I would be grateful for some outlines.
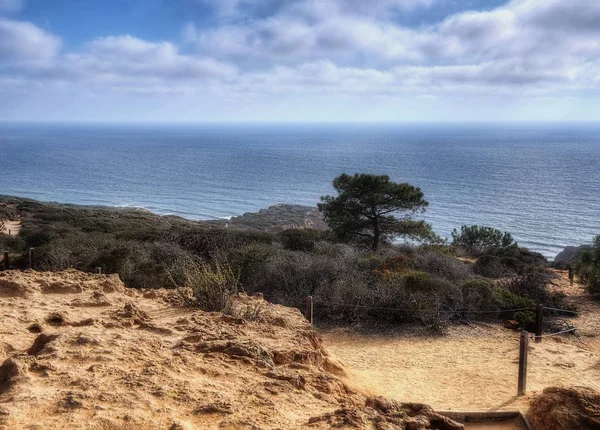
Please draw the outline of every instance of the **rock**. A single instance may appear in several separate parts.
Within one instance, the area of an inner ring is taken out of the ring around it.
[[[27,352],[30,355],[34,355],[36,356],[44,351],[45,347],[48,343],[52,342],[57,339],[61,335],[55,334],[45,334],[41,333],[43,334],[38,335],[34,342]]]
[[[90,326],[94,325],[95,321],[93,318],[88,318],[75,322],[71,323],[71,326],[75,327],[79,327]]]
[[[73,391],[70,391],[65,393],[64,397],[59,401],[57,405],[57,409],[61,412],[68,412],[72,410],[82,408],[84,405],[84,400],[88,397],[85,393]]]
[[[120,318],[128,319],[132,319],[134,323],[139,325],[146,322],[149,322],[150,318],[148,314],[137,306],[134,302],[127,302],[124,306],[123,310],[118,312],[116,316]]]
[[[156,291],[148,291],[143,293],[143,297],[149,299],[154,299],[158,297],[158,295]]]
[[[26,369],[24,365],[18,361],[12,358],[9,358],[3,362],[3,363],[0,367],[0,394],[1,394],[9,390],[21,379],[26,378],[28,374]]]
[[[41,292],[44,294],[75,294],[80,293],[83,291],[82,287],[78,284],[71,283],[65,282],[44,282],[41,286]]]
[[[229,402],[223,401],[217,401],[212,403],[201,405],[195,409],[194,414],[209,414],[213,413],[226,414],[232,414],[234,411],[233,405]]]
[[[175,420],[169,428],[169,430],[194,430],[195,427],[190,423],[186,421],[179,420]]]
[[[437,413],[427,406],[422,404],[401,403],[384,399],[380,397],[368,397],[364,409],[353,407],[344,407],[320,416],[312,417],[308,420],[308,425],[319,423],[327,424],[328,428],[343,427],[390,429],[423,430],[427,429],[450,430],[463,430],[464,426],[449,419]]]
[[[26,285],[22,283],[14,282],[10,280],[0,278],[0,297],[12,297],[27,298],[30,292]]]
[[[57,312],[52,312],[54,313],[50,313],[46,318],[46,321],[49,325],[54,326],[63,326],[67,324],[67,320],[65,315],[61,313]]]
[[[27,330],[31,333],[42,333],[43,331],[43,327],[40,323],[36,322],[32,323],[27,327]]]
[[[591,249],[591,246],[587,245],[576,246],[568,246],[555,257],[552,265],[557,268],[562,269],[567,269],[568,266],[573,263],[578,259],[582,252],[586,250]]]
[[[520,325],[518,321],[514,320],[505,320],[503,324],[504,327],[508,329],[515,330],[517,330],[518,329]]]
[[[589,388],[583,387],[562,388],[554,387],[548,387],[532,401],[527,417],[534,430],[570,430],[574,429],[581,430],[600,430],[600,393]]]

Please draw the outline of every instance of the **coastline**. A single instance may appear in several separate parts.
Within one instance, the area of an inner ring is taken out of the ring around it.
[[[220,227],[270,231],[279,231],[289,228],[308,228],[327,229],[326,224],[316,206],[282,203],[278,203],[254,212],[245,212],[241,214],[227,217],[216,217],[204,219],[191,218],[179,215],[177,211],[165,212],[153,211],[147,207],[136,205],[94,205],[71,203],[66,203],[54,201],[43,201],[26,197],[0,194],[0,219],[9,220],[10,216],[3,216],[1,209],[6,205],[5,201],[12,200],[46,205],[50,207],[61,207],[88,210],[98,210],[128,213],[129,212],[137,212],[164,218],[176,218],[182,221]],[[587,245],[580,243],[565,244],[554,256],[542,253],[551,264],[555,257],[567,247]],[[519,244],[535,252],[541,251],[517,240]]]

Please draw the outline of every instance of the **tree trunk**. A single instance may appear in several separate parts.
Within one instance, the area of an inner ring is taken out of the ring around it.
[[[378,220],[375,218],[373,221],[373,236],[372,249],[373,251],[377,251],[379,246],[380,238],[380,232]]]

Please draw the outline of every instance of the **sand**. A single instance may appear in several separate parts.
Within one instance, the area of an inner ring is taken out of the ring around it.
[[[568,320],[579,328],[577,336],[569,335],[546,338],[540,344],[531,343],[527,381],[527,392],[525,396],[517,396],[517,373],[519,334],[503,328],[497,324],[477,324],[472,327],[452,326],[448,335],[443,337],[422,337],[407,335],[405,331],[383,335],[362,335],[343,330],[330,330],[322,333],[327,348],[337,358],[345,363],[351,375],[351,384],[372,393],[406,401],[422,401],[438,409],[477,409],[492,410],[506,408],[527,409],[530,399],[546,387],[584,385],[600,391],[600,345],[595,334],[600,333],[600,304],[590,301],[581,285],[569,287],[565,272],[559,272],[561,277],[553,287],[568,294],[568,301],[577,303],[582,313],[579,317]]]
[[[298,310],[268,303],[260,297],[235,296],[231,313],[206,312],[181,305],[181,296],[175,291],[158,290],[144,291],[126,289],[116,275],[86,274],[72,270],[56,273],[27,271],[0,271],[0,429],[159,429],[180,430],[203,429],[240,430],[244,429],[357,428],[404,428],[408,422],[413,429],[436,428],[458,430],[462,427],[422,405],[407,405],[369,396],[347,387],[344,366],[329,357],[321,339]]]

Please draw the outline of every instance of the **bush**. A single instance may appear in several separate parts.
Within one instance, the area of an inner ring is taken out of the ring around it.
[[[527,308],[534,308],[536,305],[535,301],[525,297],[520,296],[512,292],[503,286],[498,286],[494,292],[494,300],[498,309],[501,310],[520,309]]]
[[[322,230],[310,229],[290,229],[280,232],[278,236],[282,243],[285,249],[300,251],[305,251],[309,252],[313,250],[316,242],[325,239],[326,235],[326,232]]]
[[[487,254],[480,257],[474,265],[473,269],[475,273],[481,276],[492,278],[499,278],[517,275],[524,275],[543,271],[547,264],[545,258],[539,259],[535,257],[531,258],[529,254],[536,254],[525,250],[526,253],[521,254],[515,253],[511,253],[511,255],[501,255]]]
[[[228,262],[217,256],[211,263],[204,262],[198,259],[191,259],[180,263],[183,263],[180,271],[173,276],[173,283],[177,285],[181,290],[188,289],[192,292],[192,297],[188,298],[186,294],[182,292],[182,296],[186,298],[188,303],[201,309],[207,311],[223,311],[229,306],[232,295],[238,291],[239,283],[239,279],[238,275]]]
[[[464,310],[473,311],[492,310],[496,310],[496,303],[494,297],[495,285],[487,279],[477,278],[472,278],[463,282],[461,286],[461,290]]]
[[[480,255],[487,250],[494,249],[504,249],[516,246],[510,233],[501,231],[490,227],[480,226],[474,225],[470,226],[462,225],[460,233],[455,229],[451,233],[453,240],[452,245],[463,247],[472,255],[476,256]]]
[[[536,272],[538,273],[533,273],[500,281],[499,285],[517,296],[531,300],[535,303],[548,304],[557,302],[557,296],[550,295],[547,289],[547,285],[555,276],[549,272]]]
[[[452,281],[461,281],[470,277],[472,277],[473,273],[469,265],[449,255],[431,251],[426,251],[422,252],[417,252],[414,258],[414,269],[426,272],[434,276]]]
[[[438,331],[450,320],[460,318],[483,318],[489,315],[471,312],[529,307],[540,299],[547,305],[555,298],[545,294],[545,283],[528,277],[540,276],[543,257],[512,245],[507,247],[488,249],[475,265],[466,264],[451,256],[452,247],[445,246],[385,245],[375,253],[353,246],[329,241],[327,232],[308,229],[287,230],[279,234],[221,228],[172,217],[160,217],[144,212],[72,207],[64,205],[44,204],[24,200],[19,203],[19,212],[25,224],[17,238],[0,235],[0,245],[10,251],[14,266],[25,267],[28,248],[34,246],[39,269],[59,270],[71,267],[88,272],[100,267],[107,273],[117,273],[128,287],[141,288],[156,287],[187,288],[190,303],[208,310],[224,310],[259,319],[260,311],[253,309],[228,309],[231,292],[243,289],[250,293],[261,292],[272,302],[303,308],[307,294],[315,297],[315,316],[343,323],[354,321],[419,322]],[[520,275],[497,286],[488,279],[474,277],[474,273],[497,277]],[[594,282],[594,271],[581,271],[582,275]],[[585,263],[595,262],[592,255]]]
[[[594,238],[592,249],[587,250],[582,253],[577,262],[573,266],[575,273],[583,283],[587,285],[588,289],[591,294],[600,294],[600,234]]]
[[[500,278],[513,275],[516,273],[510,266],[512,264],[505,264],[506,262],[503,258],[492,255],[484,255],[477,260],[473,267],[474,273],[481,276],[491,278]]]

